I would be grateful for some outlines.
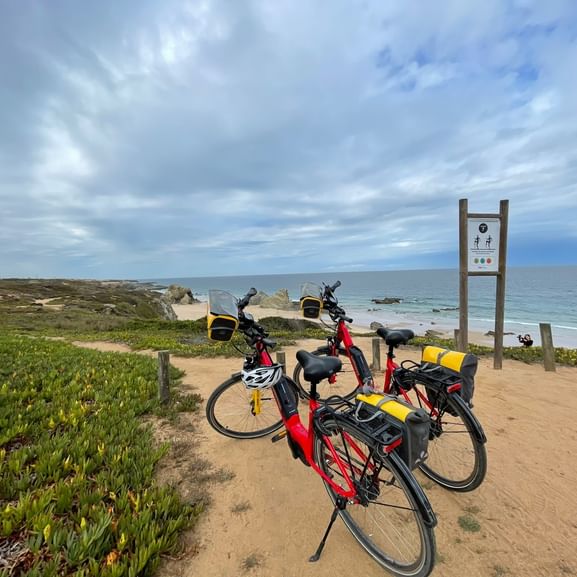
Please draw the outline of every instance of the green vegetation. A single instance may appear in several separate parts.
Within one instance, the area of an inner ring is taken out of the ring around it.
[[[255,568],[262,566],[264,562],[264,557],[260,553],[254,552],[245,558],[242,563],[241,566],[244,571],[249,571]]]
[[[105,331],[97,332],[92,331],[88,332],[73,330],[66,331],[60,330],[54,333],[72,340],[92,341],[101,340],[128,344],[133,350],[167,350],[180,356],[197,357],[242,356],[244,351],[250,350],[242,334],[237,331],[230,342],[209,341],[207,334],[207,319],[204,317],[195,321],[173,321],[136,319],[125,322],[122,326]],[[282,346],[292,344],[299,338],[323,338],[327,333],[315,324],[296,321],[293,329],[286,328],[285,319],[278,317],[270,317],[261,320],[261,324],[270,332],[270,336]]]
[[[464,531],[469,532],[479,532],[481,528],[480,523],[470,514],[465,514],[467,515],[460,516],[458,520],[460,526]]]
[[[155,361],[149,358],[132,354],[103,353],[76,348],[65,343],[14,336],[0,336],[0,560],[0,576],[50,577],[57,575],[109,577],[151,575],[164,552],[173,551],[177,545],[179,531],[192,523],[203,506],[196,503],[183,504],[172,487],[159,487],[154,478],[156,464],[168,450],[167,446],[155,447],[150,426],[143,424],[141,417],[158,410]],[[174,411],[194,408],[192,397],[176,400]],[[171,377],[176,380],[181,374],[173,369]]]
[[[150,290],[147,286],[123,281],[97,281],[44,279],[40,280],[5,279],[0,281],[0,321],[6,330],[36,333],[43,330],[51,334],[57,331],[103,331],[122,326],[127,320],[136,318],[149,319],[169,318],[173,311],[162,301],[160,293]]]

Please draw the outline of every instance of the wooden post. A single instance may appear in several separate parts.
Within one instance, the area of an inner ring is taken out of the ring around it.
[[[507,239],[509,200],[500,200],[500,228],[499,251],[499,272],[497,276],[496,287],[495,331],[494,344],[494,369],[502,369],[503,349],[504,321],[506,273]]]
[[[463,352],[467,352],[468,346],[468,252],[468,199],[459,199],[459,268],[460,272],[459,277],[459,340],[457,344],[457,350]]]
[[[555,349],[553,343],[552,336],[551,325],[547,323],[540,323],[539,325],[541,337],[541,343],[543,354],[543,359],[545,371],[556,371],[555,360]]]
[[[372,338],[372,352],[373,358],[371,368],[372,370],[379,371],[381,370],[381,365],[380,346],[381,338]]]
[[[169,351],[163,350],[165,351],[158,351],[158,393],[161,404],[168,404],[170,396],[169,389],[169,370],[170,364],[169,355]]]
[[[276,360],[278,364],[282,365],[283,369],[283,373],[286,374],[286,356],[285,352],[277,352],[276,355]]]
[[[457,349],[459,344],[459,329],[454,329],[454,343],[455,349]]]

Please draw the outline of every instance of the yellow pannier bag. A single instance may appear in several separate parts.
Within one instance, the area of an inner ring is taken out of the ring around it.
[[[411,470],[426,460],[429,439],[430,425],[430,418],[425,410],[402,401],[392,395],[370,394],[358,394],[356,398],[358,403],[356,415],[360,422],[369,422],[376,411],[385,413],[389,422],[402,432],[402,442],[396,450],[401,458]]]
[[[239,323],[237,302],[235,297],[226,291],[211,289],[209,293],[207,316],[207,322],[208,336],[211,340],[220,341],[230,341]]]
[[[322,308],[322,294],[320,286],[313,283],[306,282],[301,287],[300,306],[302,313],[305,318],[318,319],[320,316]]]
[[[423,348],[421,362],[421,369],[430,368],[432,364],[446,369],[447,374],[456,374],[460,376],[462,380],[462,384],[461,395],[467,403],[471,403],[474,391],[474,377],[476,373],[478,365],[478,360],[476,356],[470,353],[465,353],[446,349],[434,346],[427,346]]]

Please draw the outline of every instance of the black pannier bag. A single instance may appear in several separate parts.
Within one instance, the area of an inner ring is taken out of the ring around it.
[[[371,427],[374,432],[382,421],[402,433],[402,442],[395,450],[410,469],[414,469],[428,458],[428,447],[430,427],[430,418],[424,409],[415,407],[398,399],[394,396],[377,394],[361,394],[357,395],[357,406],[355,412],[355,416],[359,423]]]
[[[431,379],[441,382],[461,382],[461,387],[460,394],[463,399],[468,405],[472,405],[472,401],[474,393],[474,379],[478,366],[478,360],[476,356],[470,353],[464,353],[433,346],[427,346],[423,349],[420,368],[416,371]],[[433,388],[429,391],[430,387],[426,387],[431,401],[436,400],[436,394]]]

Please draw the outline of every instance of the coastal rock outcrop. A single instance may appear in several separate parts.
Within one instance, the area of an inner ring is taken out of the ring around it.
[[[385,297],[381,299],[379,299],[375,298],[370,300],[374,303],[377,304],[398,304],[402,302],[402,298],[392,297]]]
[[[375,331],[380,328],[384,328],[384,326],[382,323],[375,321],[374,321],[370,323],[369,327],[371,331]]]
[[[166,303],[171,304],[191,304],[199,302],[194,296],[190,288],[189,288],[174,284],[171,284],[166,290],[163,295],[163,299]]]
[[[251,304],[257,304],[264,308],[271,308],[283,310],[297,310],[299,306],[298,303],[293,303],[289,296],[287,289],[280,289],[274,294],[270,296],[263,292],[260,292],[251,299]]]

